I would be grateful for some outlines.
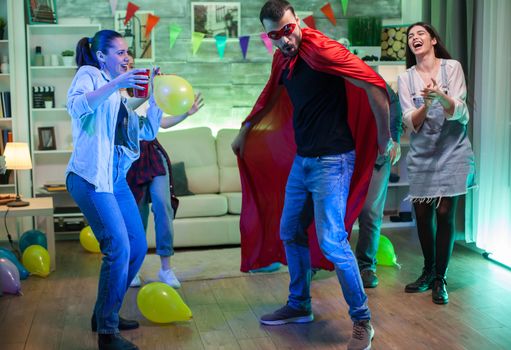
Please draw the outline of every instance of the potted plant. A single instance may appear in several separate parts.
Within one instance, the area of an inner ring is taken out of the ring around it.
[[[365,61],[379,61],[381,53],[381,45],[382,19],[378,17],[353,17],[348,19],[348,33],[352,52]]]
[[[6,24],[6,22],[4,18],[2,17],[0,17],[0,40],[3,40],[4,36],[4,31]]]
[[[73,66],[74,62],[74,51],[70,50],[65,50],[61,53],[62,57],[64,66]]]

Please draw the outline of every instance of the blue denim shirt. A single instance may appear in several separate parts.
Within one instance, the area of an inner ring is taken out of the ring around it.
[[[104,192],[113,193],[113,171],[114,143],[117,116],[121,103],[125,103],[126,99],[117,91],[94,110],[89,105],[86,97],[87,93],[94,91],[108,83],[109,79],[103,72],[92,66],[82,66],[76,74],[68,91],[67,109],[72,119],[73,151],[66,171],[66,175],[70,172],[77,174],[96,187],[96,192]],[[141,118],[132,110],[127,107],[128,117],[125,146],[116,146],[121,148],[121,167],[126,173],[132,162],[139,157],[139,140],[152,140],[156,137],[163,112],[157,107],[152,96],[149,101],[149,105],[146,118]]]

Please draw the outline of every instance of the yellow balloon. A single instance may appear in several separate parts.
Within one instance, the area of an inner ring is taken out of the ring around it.
[[[50,257],[48,251],[43,247],[39,245],[30,245],[23,253],[22,258],[22,262],[26,269],[32,274],[37,275],[43,277],[48,277],[50,270]]]
[[[181,115],[187,112],[193,104],[194,100],[194,94],[193,89],[189,82],[182,78],[176,75],[159,75],[154,78],[154,97],[157,104],[162,111],[171,115]]]
[[[177,292],[171,287],[164,283],[157,282],[147,284],[141,288],[137,296],[137,305],[144,317],[153,322],[158,323],[167,323],[179,321],[189,321],[192,317],[192,313],[188,306],[183,301]]]
[[[90,252],[95,253],[100,253],[100,246],[90,226],[86,226],[81,230],[79,239],[81,244],[84,249]]]

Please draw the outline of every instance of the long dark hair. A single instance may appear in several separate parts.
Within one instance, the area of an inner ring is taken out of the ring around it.
[[[111,30],[102,30],[95,33],[95,34],[92,38],[84,37],[78,41],[76,48],[76,62],[79,69],[81,66],[88,65],[93,66],[101,70],[101,68],[96,56],[96,52],[100,51],[107,55],[108,49],[112,47],[112,41],[116,38],[122,38],[121,34],[115,31]]]
[[[430,35],[432,39],[436,39],[437,43],[434,45],[434,49],[435,57],[447,59],[451,59],[451,56],[445,47],[441,40],[439,35],[435,29],[429,24],[424,22],[418,22],[411,25],[407,28],[406,37],[407,42],[406,47],[406,68],[409,68],[417,64],[416,59],[408,44],[408,35],[411,29],[416,26],[420,26],[425,28]]]

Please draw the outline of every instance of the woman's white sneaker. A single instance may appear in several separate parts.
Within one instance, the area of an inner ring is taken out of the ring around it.
[[[164,283],[176,289],[181,287],[181,285],[179,281],[175,275],[172,269],[164,270],[160,269],[158,276],[159,280]]]

